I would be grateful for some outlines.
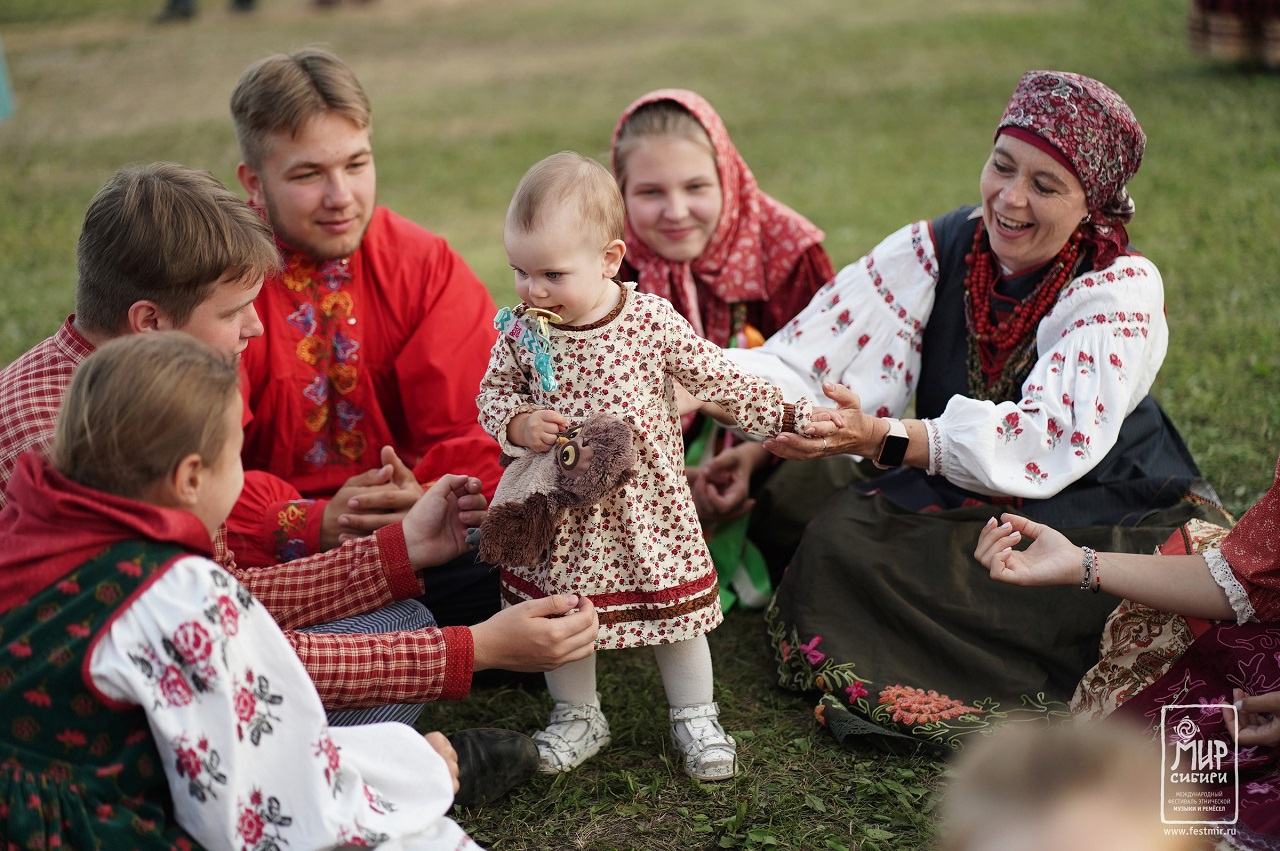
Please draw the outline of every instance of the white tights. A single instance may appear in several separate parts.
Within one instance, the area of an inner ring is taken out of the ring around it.
[[[713,698],[713,671],[708,641],[705,634],[686,641],[660,645],[653,648],[669,705],[678,708],[711,703]],[[569,663],[545,674],[549,692],[554,700],[572,704],[597,704],[595,653],[581,660]]]

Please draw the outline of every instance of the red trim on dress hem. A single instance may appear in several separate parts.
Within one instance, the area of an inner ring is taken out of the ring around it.
[[[717,574],[712,570],[702,577],[668,588],[652,592],[635,591],[596,595],[586,594],[598,611],[627,606],[669,604],[698,594],[719,583]],[[500,569],[500,581],[525,599],[538,599],[549,595],[528,580],[517,577],[507,567]],[[580,593],[569,588],[558,593]]]

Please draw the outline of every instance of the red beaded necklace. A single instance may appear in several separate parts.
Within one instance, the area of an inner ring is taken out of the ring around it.
[[[967,270],[964,282],[966,317],[968,332],[968,369],[970,394],[976,398],[1000,401],[1014,398],[1029,371],[1037,326],[1055,302],[1063,286],[1075,275],[1083,235],[1078,229],[1063,246],[1034,290],[997,323],[993,322],[992,302],[996,285],[1002,275],[985,239],[984,222],[978,219],[972,251],[964,256]]]

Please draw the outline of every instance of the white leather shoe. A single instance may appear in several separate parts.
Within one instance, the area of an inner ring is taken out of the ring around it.
[[[713,703],[670,709],[671,737],[674,748],[684,756],[684,772],[697,779],[704,781],[716,781],[730,779],[738,773],[735,740],[725,732],[718,720],[718,704]]]
[[[599,706],[594,704],[571,704],[557,701],[553,707],[547,729],[531,736],[538,747],[540,759],[539,772],[547,774],[555,774],[571,770],[599,752],[611,743],[609,726]]]

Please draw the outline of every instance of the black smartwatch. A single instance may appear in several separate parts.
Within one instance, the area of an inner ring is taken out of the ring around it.
[[[889,430],[873,463],[877,468],[887,469],[899,466],[903,463],[909,443],[909,438],[905,426],[899,419],[885,418],[889,425]]]

